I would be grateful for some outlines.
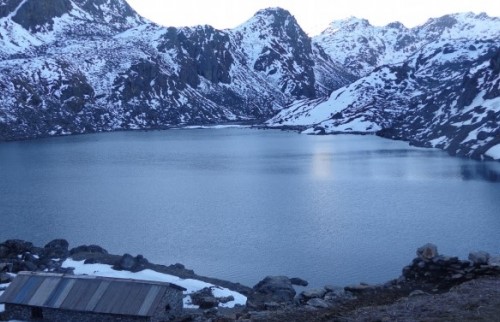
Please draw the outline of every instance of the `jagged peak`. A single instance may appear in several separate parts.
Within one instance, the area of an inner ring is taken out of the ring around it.
[[[330,34],[338,32],[340,30],[344,30],[351,31],[355,29],[362,28],[374,28],[367,19],[359,18],[352,16],[351,17],[331,22],[329,26],[321,34]]]
[[[385,28],[389,28],[403,30],[408,28],[402,23],[398,21],[394,21],[396,22],[392,22],[386,25]]]
[[[431,26],[438,26],[446,28],[452,27],[455,23],[460,22],[465,22],[469,20],[480,20],[499,21],[500,19],[497,17],[491,17],[484,12],[477,14],[473,12],[460,12],[458,13],[447,14],[440,17],[428,19],[426,23],[425,23],[420,27]]]
[[[281,27],[286,27],[292,25],[298,30],[302,30],[295,18],[288,10],[278,7],[268,8],[259,10],[254,16],[244,23],[239,26],[235,28],[236,30],[249,27],[252,29],[258,28],[263,30],[266,29],[273,29]]]
[[[268,16],[281,17],[285,17],[292,16],[290,12],[287,10],[280,7],[267,7],[269,8],[262,9],[258,11],[257,12],[254,16]]]

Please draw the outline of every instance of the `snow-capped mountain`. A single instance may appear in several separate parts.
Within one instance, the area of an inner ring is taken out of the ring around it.
[[[493,39],[498,33],[498,19],[488,17],[486,14],[461,13],[430,19],[423,25],[413,28],[407,28],[399,22],[394,22],[383,27],[373,26],[365,19],[351,18],[333,22],[320,35],[313,37],[313,43],[320,45],[335,62],[348,68],[349,72],[360,77],[365,76],[379,66],[383,65],[399,63],[404,61],[424,47],[435,42],[451,42],[462,39],[473,39],[478,40]]]
[[[319,97],[351,82],[353,78],[312,43],[288,11],[280,9],[260,10],[254,17],[234,30],[217,30],[209,26],[201,26],[190,28],[168,28],[156,25],[138,16],[124,0],[0,0],[0,139],[14,139],[63,134],[91,132],[118,129],[159,128],[175,125],[212,123],[247,120],[265,120],[294,100]]]
[[[442,148],[454,154],[476,158],[500,158],[495,152],[500,142],[500,80],[499,76],[500,38],[500,18],[490,18],[485,15],[459,14],[430,20],[425,25],[412,29],[407,29],[398,24],[392,24],[383,28],[370,27],[365,20],[347,24],[351,29],[347,29],[345,21],[330,26],[330,32],[335,28],[343,33],[348,30],[353,34],[358,34],[367,28],[389,36],[369,39],[360,43],[366,48],[384,48],[383,51],[354,51],[337,57],[357,56],[358,73],[367,75],[348,85],[335,91],[326,100],[299,100],[270,120],[268,124],[272,126],[298,126],[307,128],[306,133],[375,133],[387,137],[410,141],[416,145]],[[421,41],[412,42],[402,51],[395,50],[393,39],[407,38],[409,34],[417,35]],[[333,55],[335,51],[323,43],[326,51]],[[395,36],[394,28],[401,30],[401,36]],[[415,43],[421,47],[410,54]],[[362,56],[365,52],[377,53],[377,55]]]
[[[267,120],[268,126],[295,126],[306,129],[306,133],[333,133],[344,132],[373,133],[392,138],[406,140],[418,145],[439,147],[452,153],[471,157],[500,159],[499,124],[500,102],[499,57],[500,19],[468,13],[443,16],[416,28],[407,28],[398,22],[382,27],[373,27],[365,20],[354,18],[333,23],[320,35],[312,39],[306,35],[290,12],[277,8],[261,10],[245,23],[231,30],[218,30],[208,26],[185,28],[170,28],[159,26],[141,17],[123,0],[0,0],[0,140],[31,138],[43,136],[125,129],[165,128],[171,126],[239,121],[260,122]]]

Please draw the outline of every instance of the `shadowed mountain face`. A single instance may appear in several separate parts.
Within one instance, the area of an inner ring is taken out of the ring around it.
[[[318,50],[313,50],[310,40],[287,10],[277,9],[260,10],[252,19],[233,30],[217,30],[209,26],[176,29],[158,26],[139,17],[124,0],[9,0],[0,2],[0,103],[0,139],[14,139],[119,129],[160,128],[174,125],[215,123],[233,121],[266,120],[294,100],[327,95],[331,91],[352,81],[353,77],[329,58],[316,59]]]

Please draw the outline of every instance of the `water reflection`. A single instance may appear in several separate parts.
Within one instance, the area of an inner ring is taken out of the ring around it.
[[[500,182],[500,167],[498,164],[490,162],[485,162],[479,163],[477,162],[473,164],[466,164],[461,166],[460,172],[462,180],[483,180],[491,182]]]
[[[332,146],[329,144],[320,144],[315,145],[313,150],[312,159],[312,172],[314,177],[318,179],[328,179],[332,177],[332,170],[333,166],[332,155]]]

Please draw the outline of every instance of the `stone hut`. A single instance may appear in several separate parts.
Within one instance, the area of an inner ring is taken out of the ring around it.
[[[4,318],[31,321],[47,321],[62,322],[73,321],[77,322],[112,321],[165,321],[181,315],[184,288],[170,283],[80,275],[68,275],[34,272],[20,272],[10,285],[0,297],[0,302],[5,304]]]

